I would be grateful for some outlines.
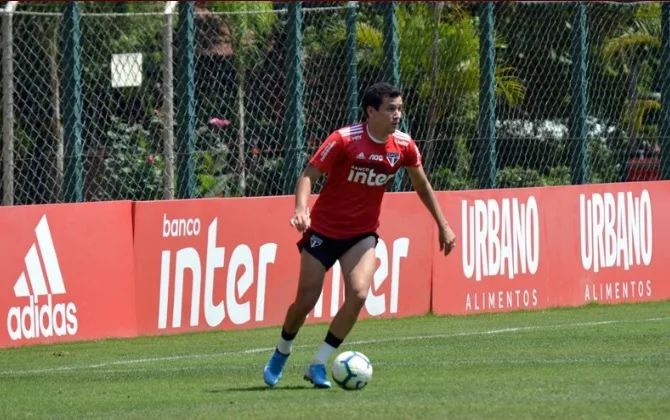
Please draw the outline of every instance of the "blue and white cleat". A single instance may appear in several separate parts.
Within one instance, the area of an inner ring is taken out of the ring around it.
[[[327,378],[327,374],[326,370],[325,365],[321,364],[313,364],[308,367],[304,375],[305,380],[312,383],[316,388],[331,388],[331,383]]]
[[[289,356],[281,353],[276,349],[267,363],[264,369],[263,374],[265,383],[270,387],[274,387],[279,381],[282,376],[282,372],[287,360]]]

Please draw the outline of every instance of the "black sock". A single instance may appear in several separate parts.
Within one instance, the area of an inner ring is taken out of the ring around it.
[[[343,339],[338,338],[329,331],[328,332],[324,341],[326,343],[334,348],[338,348],[342,343]]]
[[[297,332],[295,333],[289,333],[282,327],[281,333],[281,337],[285,340],[287,341],[291,341],[294,340],[297,334]]]

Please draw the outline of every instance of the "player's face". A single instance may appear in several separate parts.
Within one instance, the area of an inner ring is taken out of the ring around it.
[[[371,107],[369,114],[369,123],[376,127],[380,131],[384,131],[391,135],[398,128],[402,114],[402,106],[403,104],[402,97],[399,96],[395,98],[384,97],[381,105],[377,111]]]

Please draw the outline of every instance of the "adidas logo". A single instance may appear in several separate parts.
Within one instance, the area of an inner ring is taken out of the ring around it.
[[[356,159],[365,160],[365,154],[362,152],[360,153],[356,156]]]
[[[62,303],[54,303],[52,296],[65,294],[66,290],[46,216],[45,214],[35,228],[37,242],[32,244],[25,257],[26,270],[22,272],[14,286],[14,293],[17,298],[28,298],[28,304],[24,306],[18,306],[10,308],[7,319],[7,326],[9,335],[12,340],[27,339],[56,336],[73,335],[77,333],[78,328],[77,309],[74,303],[70,302]]]

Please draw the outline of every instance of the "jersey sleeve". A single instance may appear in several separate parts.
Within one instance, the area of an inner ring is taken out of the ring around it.
[[[342,137],[338,132],[334,132],[322,143],[310,160],[310,164],[325,173],[329,172],[343,151],[343,142]]]
[[[409,143],[405,152],[405,156],[404,160],[403,165],[409,167],[418,167],[422,165],[422,157],[420,152],[414,140],[411,140]]]

